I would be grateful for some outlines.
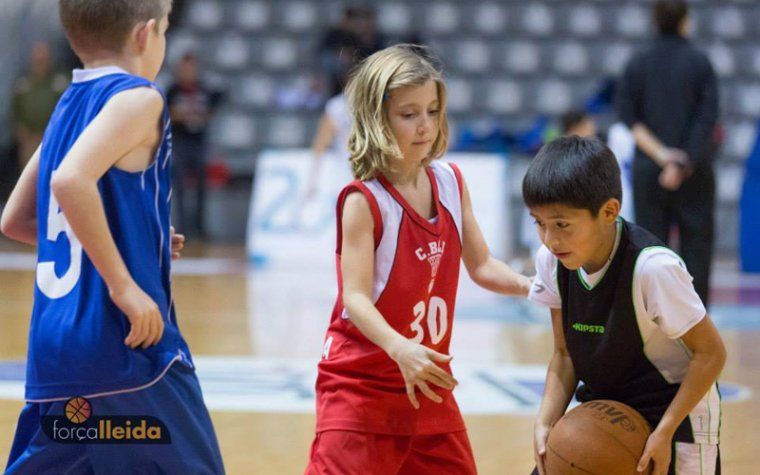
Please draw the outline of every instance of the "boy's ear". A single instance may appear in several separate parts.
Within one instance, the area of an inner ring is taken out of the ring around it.
[[[155,19],[151,19],[144,23],[139,23],[134,27],[133,34],[136,40],[137,49],[139,53],[142,53],[147,47],[150,35],[153,30],[157,28],[156,21]]]
[[[600,210],[600,216],[605,222],[611,223],[615,221],[619,215],[621,207],[620,201],[614,198],[609,198],[602,206]]]

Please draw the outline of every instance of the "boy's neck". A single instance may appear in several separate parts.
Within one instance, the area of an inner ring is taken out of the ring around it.
[[[139,60],[117,56],[108,56],[106,57],[89,59],[83,62],[85,69],[93,69],[110,66],[115,66],[135,76],[142,76]]]
[[[587,274],[592,274],[601,270],[614,257],[613,253],[618,236],[618,222],[617,220],[610,226],[605,226],[604,236],[599,251],[596,255],[582,266],[584,270]]]

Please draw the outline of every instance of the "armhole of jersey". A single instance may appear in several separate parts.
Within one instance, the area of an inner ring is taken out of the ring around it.
[[[463,199],[463,180],[461,172],[457,165],[451,162],[449,162],[449,164],[453,171],[457,182],[458,188],[459,189],[460,201]]]
[[[155,84],[146,80],[144,84],[129,85],[131,87],[118,88],[110,93],[105,102],[103,108],[114,96],[127,91],[143,88],[154,90],[161,96],[163,104],[160,120],[160,133],[156,149],[151,160],[143,169],[131,171],[120,168],[114,164],[109,170],[116,170],[122,174],[138,176],[142,176],[143,181],[145,173],[155,165],[165,169],[170,156],[169,150],[165,150],[165,139],[171,135],[170,112],[167,98],[163,91]],[[165,157],[162,163],[158,163],[162,153],[164,152]]]
[[[336,254],[340,255],[342,247],[342,212],[345,201],[349,194],[356,192],[361,192],[368,201],[373,218],[374,226],[373,235],[376,249],[381,240],[383,232],[383,224],[379,206],[373,194],[365,185],[358,181],[354,181],[344,188],[341,192],[338,199],[336,209],[337,236],[336,243]]]

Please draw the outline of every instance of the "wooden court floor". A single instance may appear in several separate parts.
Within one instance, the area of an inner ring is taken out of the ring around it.
[[[220,259],[217,270],[204,275],[178,275],[174,277],[175,299],[181,327],[194,355],[198,357],[216,356],[313,360],[316,365],[332,299],[332,278],[248,271],[244,264],[236,265],[235,260],[244,261],[244,250],[236,248],[197,248],[189,255]],[[721,459],[725,474],[752,475],[760,473],[756,459],[760,446],[760,297],[759,286],[748,289],[726,287],[720,308],[723,313],[719,325],[729,351],[729,357],[722,379],[742,388],[743,397],[723,404]],[[211,410],[228,474],[303,474],[314,429],[314,415],[307,412],[240,410]],[[478,364],[546,365],[551,349],[551,334],[547,321],[501,318],[497,305],[513,305],[475,293],[472,301],[486,301],[484,308],[456,324],[452,352],[457,359]],[[470,414],[465,416],[480,474],[527,474],[532,468],[532,414],[507,412],[499,414]],[[6,269],[0,271],[0,361],[22,361],[25,357],[33,281],[32,271]],[[23,403],[17,399],[0,399],[0,456],[3,466],[11,445],[16,419]],[[0,251],[0,268],[14,266],[2,266],[6,255]],[[471,335],[490,335],[483,341]],[[732,317],[734,307],[739,317]]]

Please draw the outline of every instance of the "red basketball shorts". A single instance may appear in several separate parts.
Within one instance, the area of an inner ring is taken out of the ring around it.
[[[304,475],[473,475],[477,473],[471,448],[466,431],[432,435],[408,436],[387,435],[337,430],[328,430],[317,434],[312,444],[309,464]]]

